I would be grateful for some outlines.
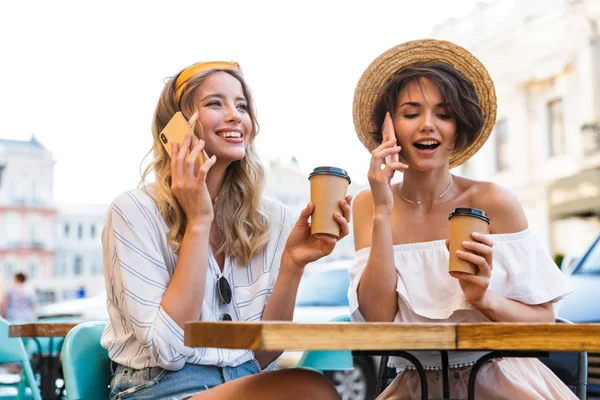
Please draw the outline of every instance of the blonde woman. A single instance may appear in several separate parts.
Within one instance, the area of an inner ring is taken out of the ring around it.
[[[141,187],[120,195],[111,205],[103,235],[103,253],[109,317],[102,341],[113,361],[114,375],[111,384],[111,399],[229,399],[305,399],[335,399],[339,397],[332,385],[319,374],[304,370],[271,371],[279,354],[246,350],[184,347],[182,327],[187,320],[220,321],[291,320],[298,286],[305,265],[332,252],[336,242],[311,238],[309,219],[313,205],[308,204],[295,224],[289,211],[283,204],[261,196],[263,173],[253,145],[258,129],[252,98],[237,62],[204,62],[187,67],[168,82],[159,99],[153,122],[154,160],[144,174]],[[191,122],[199,142],[192,147],[192,137],[187,137],[181,146],[173,145],[170,158],[158,135],[178,110]],[[341,238],[347,235],[351,201],[349,197],[340,203],[343,214],[333,216],[341,227]],[[204,149],[209,158],[200,166],[197,157]],[[155,183],[148,184],[145,178],[154,171]]]

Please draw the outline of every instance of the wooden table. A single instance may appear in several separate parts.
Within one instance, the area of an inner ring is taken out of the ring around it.
[[[26,337],[30,338],[37,337],[65,337],[70,330],[78,324],[77,322],[40,322],[36,323],[11,324],[9,327],[9,337]]]
[[[369,351],[395,355],[408,359],[416,368],[421,380],[421,398],[428,398],[425,371],[419,361],[406,351],[423,350],[441,351],[444,399],[449,396],[449,383],[448,350],[483,351],[504,351],[486,356],[533,357],[547,356],[549,351],[600,351],[600,324],[511,323],[449,323],[427,324],[393,323],[330,323],[312,324],[264,321],[255,323],[235,322],[189,322],[185,325],[184,344],[193,347],[211,347],[273,351],[292,350],[349,350],[365,354],[374,354]],[[469,377],[469,399],[474,399],[475,377],[483,359],[473,367]],[[578,392],[585,390],[585,385],[579,385]],[[378,381],[378,388],[382,387]]]
[[[600,351],[600,324],[488,323],[428,324],[390,323],[327,323],[313,324],[267,321],[254,323],[236,322],[189,322],[185,324],[184,339],[185,345],[193,347],[212,347],[274,351],[287,350],[529,350],[552,351]]]
[[[52,399],[57,398],[57,388],[55,383],[57,378],[62,378],[59,373],[60,361],[59,357],[54,356],[54,338],[58,338],[65,337],[72,328],[76,326],[79,322],[39,322],[35,323],[31,323],[13,324],[9,325],[9,337],[31,338],[36,341],[39,350],[40,364],[40,388],[42,399]],[[49,348],[48,354],[42,354],[42,347],[38,338],[45,338],[49,338]],[[57,345],[57,353],[60,346]],[[62,398],[59,393],[58,398]]]

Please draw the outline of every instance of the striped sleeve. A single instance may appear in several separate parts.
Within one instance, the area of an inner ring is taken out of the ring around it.
[[[104,261],[106,270],[111,276],[113,303],[119,304],[122,313],[124,334],[133,334],[141,345],[149,350],[153,361],[162,368],[175,371],[181,369],[194,350],[183,345],[183,331],[166,312],[161,306],[161,302],[171,278],[166,261],[170,255],[165,254],[164,233],[161,229],[161,220],[150,197],[135,196],[131,191],[120,196],[113,202],[109,211],[112,215],[107,221],[103,236],[103,244],[107,256]]]

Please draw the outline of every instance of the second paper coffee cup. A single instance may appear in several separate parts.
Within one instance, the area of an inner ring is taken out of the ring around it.
[[[311,233],[315,238],[326,236],[338,238],[340,233],[340,227],[334,218],[334,213],[339,213],[343,215],[338,203],[345,198],[351,181],[349,176],[346,171],[340,168],[328,166],[322,166],[314,169],[309,176],[311,201],[314,206],[313,212],[311,218]]]
[[[469,251],[462,246],[462,241],[473,241],[471,234],[475,232],[487,234],[490,221],[485,212],[475,208],[457,208],[449,215],[450,225],[449,254],[450,258],[449,267],[449,272],[460,272],[475,275],[478,273],[478,267],[470,262],[460,259],[456,254],[456,250]]]

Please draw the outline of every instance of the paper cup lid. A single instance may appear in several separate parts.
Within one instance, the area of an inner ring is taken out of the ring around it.
[[[468,216],[478,218],[486,221],[489,225],[490,221],[489,219],[486,215],[485,211],[479,209],[473,208],[456,208],[449,214],[449,219],[456,216]]]
[[[316,167],[310,174],[308,179],[310,180],[311,177],[315,175],[332,175],[340,177],[347,179],[350,184],[351,180],[347,172],[343,169],[335,167],[327,166],[322,166],[320,167]]]

